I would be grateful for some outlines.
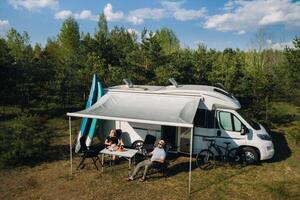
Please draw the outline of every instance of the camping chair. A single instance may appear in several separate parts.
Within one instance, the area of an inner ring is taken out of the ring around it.
[[[118,139],[119,140],[123,139],[122,138],[122,130],[120,129],[116,129],[116,136]]]
[[[152,169],[156,170],[162,173],[163,177],[165,177],[166,179],[167,175],[167,171],[169,164],[169,160],[167,160],[168,156],[168,152],[171,147],[171,145],[167,143],[166,143],[164,148],[166,153],[166,158],[164,162],[165,163],[155,162],[154,163],[152,166]]]
[[[90,158],[93,162],[94,165],[97,170],[99,170],[97,165],[97,161],[99,161],[99,162],[102,167],[102,164],[98,155],[99,154],[99,150],[95,149],[88,149],[85,143],[85,137],[83,137],[80,139],[81,149],[79,155],[81,156],[81,160],[78,166],[77,167],[77,171],[79,168],[82,169],[86,166],[85,165],[84,163],[87,158]]]
[[[147,151],[155,149],[154,148],[154,146],[156,141],[156,137],[152,135],[146,135],[143,146],[143,148],[147,150]]]

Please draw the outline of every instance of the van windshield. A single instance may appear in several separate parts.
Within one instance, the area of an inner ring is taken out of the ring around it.
[[[260,130],[261,129],[259,124],[257,123],[255,119],[248,118],[247,116],[243,115],[239,112],[239,113],[243,118],[243,119],[247,121],[252,128],[256,130]]]

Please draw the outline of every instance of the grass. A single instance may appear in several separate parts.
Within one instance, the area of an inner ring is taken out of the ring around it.
[[[86,166],[83,170],[74,170],[73,176],[70,176],[70,169],[68,145],[69,145],[68,122],[66,119],[48,119],[47,126],[53,128],[56,133],[56,137],[53,140],[51,156],[55,159],[45,159],[48,161],[38,163],[34,166],[27,166],[0,171],[0,199],[155,199],[188,199],[187,189],[188,181],[189,157],[179,156],[172,158],[170,166],[168,170],[170,176],[166,178],[160,178],[161,174],[157,173],[151,174],[149,179],[143,183],[138,181],[128,182],[124,180],[128,173],[127,162],[123,161],[119,164],[112,167],[105,166],[104,174],[96,170],[89,160]],[[299,165],[300,157],[300,146],[291,132],[299,127],[300,121],[295,121],[283,126],[278,126],[273,131],[273,135],[276,151],[276,156],[271,160],[255,165],[245,167],[225,165],[221,166],[209,171],[200,171],[193,162],[192,178],[192,190],[191,199],[300,199],[300,169]],[[72,121],[73,131],[73,139],[80,123],[80,120]],[[75,156],[74,167],[79,163],[79,158]],[[299,115],[299,109],[294,115]]]

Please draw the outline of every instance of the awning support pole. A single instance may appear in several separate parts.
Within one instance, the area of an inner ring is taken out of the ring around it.
[[[69,116],[69,138],[70,142],[69,140],[70,146],[70,174],[72,177],[72,133],[71,120],[71,116]]]
[[[188,188],[189,198],[190,200],[191,194],[191,178],[192,162],[192,158],[193,142],[193,135],[194,127],[191,128],[190,148],[190,159],[189,174],[189,184]]]

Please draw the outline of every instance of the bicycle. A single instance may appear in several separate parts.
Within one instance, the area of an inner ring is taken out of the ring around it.
[[[203,170],[208,170],[212,169],[216,165],[217,157],[219,157],[220,158],[222,162],[238,162],[240,161],[239,150],[238,148],[233,148],[229,149],[230,142],[224,142],[225,145],[226,143],[226,147],[216,144],[216,141],[213,139],[208,139],[204,140],[210,142],[208,146],[208,149],[205,149],[199,152],[196,157],[196,163],[199,168]],[[222,150],[222,149],[225,149],[224,154]],[[218,152],[216,156],[214,152]]]

